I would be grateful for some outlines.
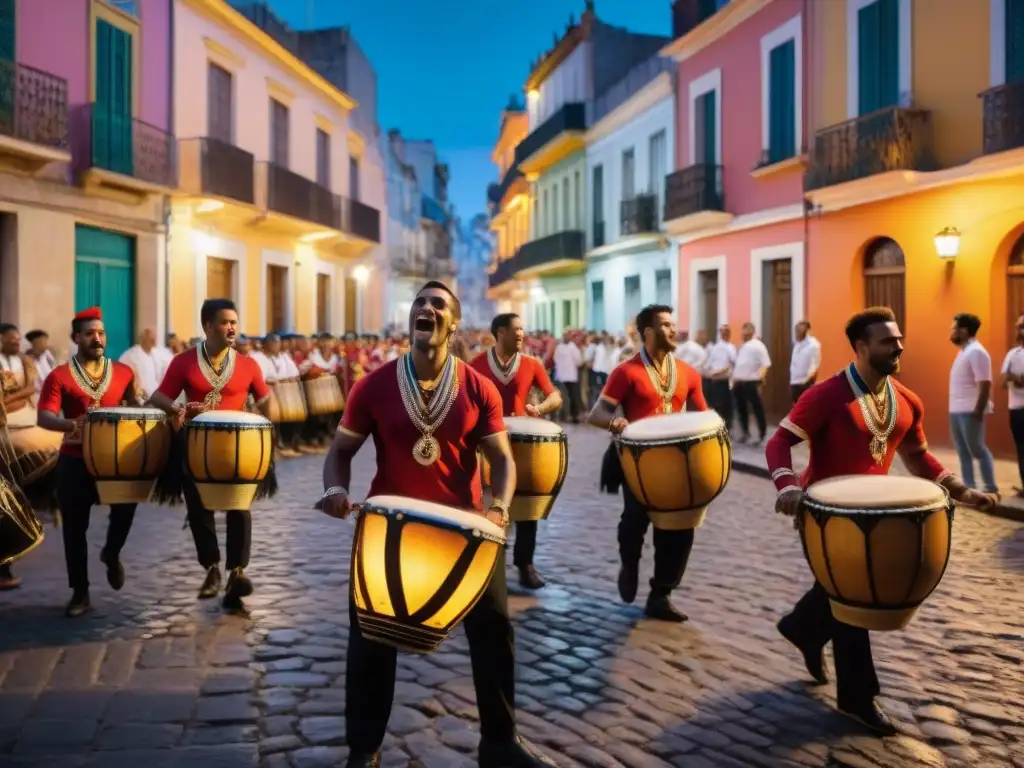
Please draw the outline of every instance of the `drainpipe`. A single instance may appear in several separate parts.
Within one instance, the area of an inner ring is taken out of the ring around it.
[[[802,142],[805,146],[798,149],[802,152],[806,147],[809,153],[814,139],[808,137],[809,130],[814,124],[809,112],[811,106],[809,73],[811,69],[809,65],[811,36],[809,32],[811,20],[809,19],[810,7],[810,0],[804,0],[803,4],[801,33],[803,41],[802,71],[802,108],[801,115],[803,123]],[[802,175],[801,194],[803,205],[803,230],[804,263],[803,278],[804,315],[808,315],[807,306],[809,295],[809,276],[812,261],[809,250],[809,227],[811,208],[806,196],[806,174]],[[804,318],[794,318],[794,322],[808,319]]]
[[[171,327],[171,279],[172,275],[171,262],[171,249],[172,245],[171,228],[171,207],[169,195],[163,198],[164,208],[163,212],[164,228],[164,260],[165,279],[164,294],[164,337],[174,331]],[[169,2],[169,41],[168,64],[169,101],[168,106],[168,123],[172,136],[175,132],[175,54],[174,50],[175,38],[175,11],[176,1]],[[178,166],[177,139],[175,135],[174,148],[176,170],[180,173]],[[158,340],[161,345],[165,342]]]

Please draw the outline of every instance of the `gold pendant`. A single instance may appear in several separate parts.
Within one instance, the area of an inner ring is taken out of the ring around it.
[[[211,410],[216,410],[221,401],[221,397],[218,393],[212,392],[206,395],[203,402],[206,407]]]
[[[869,448],[873,458],[878,465],[882,465],[887,454],[888,444],[887,440],[879,436],[874,436],[870,442]]]
[[[91,408],[95,409],[100,407],[102,402],[98,399],[93,399],[91,404]]]
[[[413,458],[422,466],[429,466],[433,464],[438,460],[440,453],[440,446],[437,440],[430,435],[424,435],[416,441],[413,447]]]
[[[672,414],[672,404],[671,400],[665,400],[663,404],[663,409],[665,414]]]

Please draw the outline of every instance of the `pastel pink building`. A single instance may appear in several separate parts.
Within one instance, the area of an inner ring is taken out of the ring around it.
[[[674,41],[662,51],[678,62],[676,171],[666,180],[665,225],[679,245],[679,325],[694,334],[703,329],[713,341],[722,325],[738,326],[752,321],[773,358],[765,393],[765,405],[771,416],[783,416],[789,407],[788,371],[793,325],[805,316],[805,248],[802,179],[805,140],[803,0],[717,0],[713,8],[700,0],[678,0],[673,4]]]

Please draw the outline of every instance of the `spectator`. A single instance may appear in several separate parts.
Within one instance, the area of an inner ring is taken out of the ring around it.
[[[991,359],[987,351],[975,338],[982,322],[976,315],[961,312],[954,317],[949,339],[960,349],[950,371],[949,390],[949,408],[951,431],[961,467],[961,478],[968,488],[975,488],[974,459],[979,461],[985,493],[997,493],[993,457],[985,443],[985,416],[993,410],[991,399]]]
[[[821,362],[821,345],[817,338],[810,334],[810,323],[804,320],[796,323],[795,330],[796,343],[792,351],[790,369],[790,386],[792,403],[796,403],[802,393],[814,385]]]
[[[563,341],[556,346],[553,353],[555,380],[563,391],[563,419],[567,417],[574,423],[579,423],[581,405],[579,380],[580,370],[583,363],[582,353],[572,338],[571,331],[565,330],[563,337]]]
[[[1003,387],[1008,390],[1008,401],[1010,426],[1016,449],[1021,485],[1015,489],[1018,498],[1024,498],[1024,313],[1018,317],[1016,325],[1016,346],[1010,349],[1004,359],[1001,370],[1003,377]]]
[[[741,442],[749,442],[749,414],[752,409],[758,428],[758,446],[765,440],[767,428],[766,417],[761,393],[767,371],[771,366],[771,360],[766,346],[756,335],[755,325],[748,322],[742,326],[743,343],[737,352],[732,377],[733,389],[741,430]]]
[[[737,349],[731,342],[731,327],[726,323],[719,329],[719,340],[710,347],[705,365],[705,374],[708,379],[710,398],[706,398],[710,407],[717,412],[725,422],[727,428],[731,430],[733,419],[733,399],[730,387],[730,381],[737,356]]]

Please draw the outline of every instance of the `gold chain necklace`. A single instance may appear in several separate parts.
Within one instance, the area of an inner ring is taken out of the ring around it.
[[[869,443],[869,450],[877,465],[883,465],[888,451],[888,443],[898,418],[898,405],[892,380],[887,377],[884,395],[878,396],[859,385],[851,372],[852,365],[846,371],[848,381],[855,393],[866,425],[872,437]],[[869,401],[873,402],[881,416],[876,416],[872,411]],[[888,414],[884,413],[888,404]]]
[[[101,359],[103,368],[99,377],[93,378],[78,360],[77,356],[73,356],[68,367],[76,384],[91,400],[90,408],[98,408],[111,383],[113,370],[109,359],[104,357]]]
[[[419,386],[411,356],[408,353],[398,360],[397,371],[400,394],[408,416],[421,435],[412,448],[413,457],[421,466],[430,466],[440,457],[440,444],[432,434],[443,424],[455,401],[458,391],[457,358],[450,354],[437,381],[436,391],[429,404],[425,403],[419,390]]]
[[[662,409],[665,414],[672,414],[672,402],[677,386],[677,371],[674,361],[668,354],[662,364],[668,367],[667,375],[660,371],[648,355],[645,348],[641,346],[640,355],[652,384],[662,401]]]
[[[216,409],[222,400],[220,393],[224,387],[230,380],[234,372],[236,358],[234,350],[229,347],[222,365],[219,371],[214,367],[213,361],[207,350],[206,342],[203,342],[198,351],[198,359],[200,370],[212,389],[204,398],[203,402],[209,409]]]

